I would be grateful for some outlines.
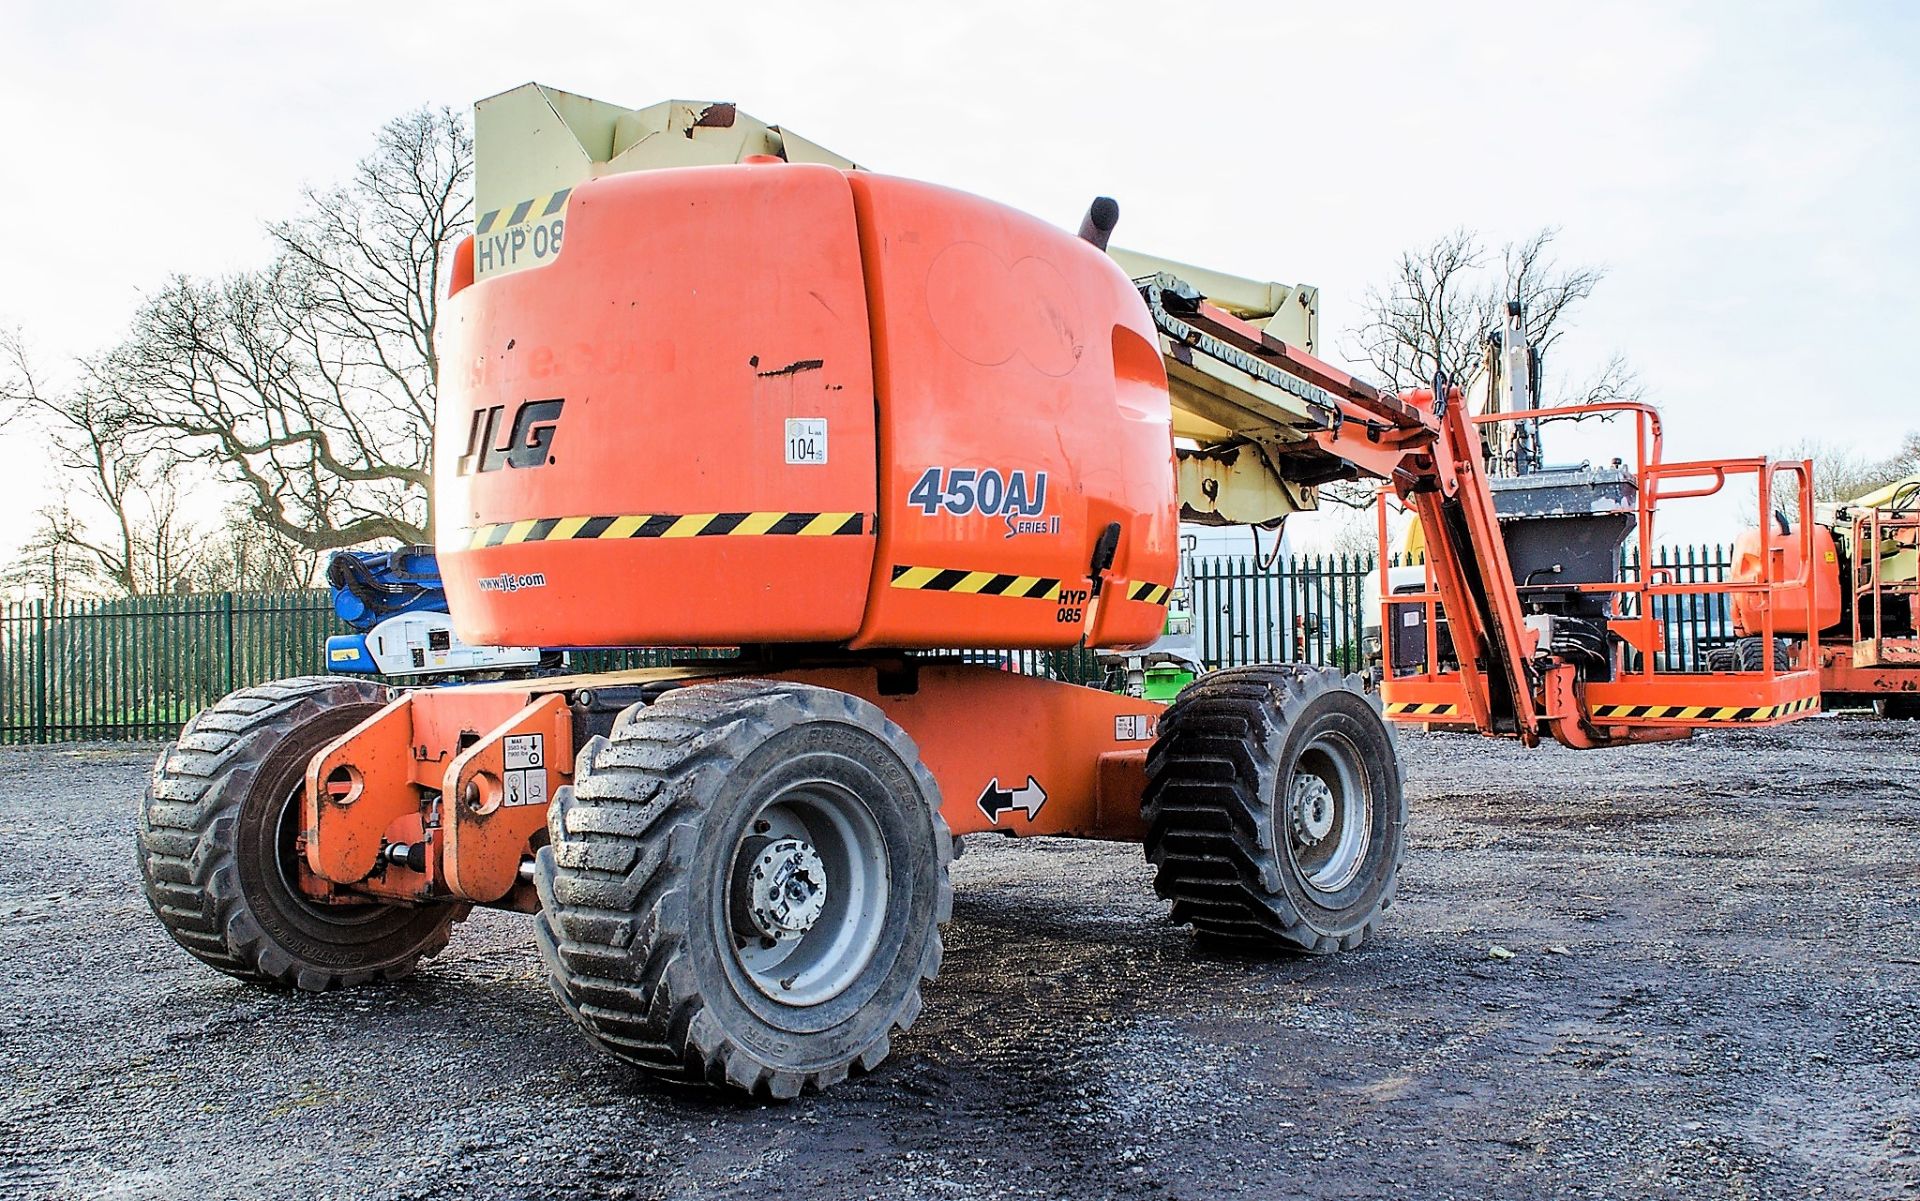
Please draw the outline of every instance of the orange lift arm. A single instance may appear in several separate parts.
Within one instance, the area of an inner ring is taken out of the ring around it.
[[[1462,392],[1444,379],[1396,398],[1213,305],[1169,276],[1142,282],[1142,293],[1161,333],[1170,373],[1202,356],[1212,359],[1214,377],[1240,375],[1250,381],[1233,395],[1238,412],[1255,414],[1236,425],[1236,436],[1259,445],[1277,475],[1316,480],[1370,478],[1385,482],[1426,531],[1428,572],[1462,669],[1446,676],[1449,710],[1487,735],[1515,737],[1531,747],[1544,735],[1578,749],[1684,737],[1722,713],[1794,716],[1809,710],[1816,679],[1805,664],[1776,678],[1771,663],[1759,682],[1720,677],[1692,681],[1683,705],[1607,705],[1612,720],[1600,717],[1578,665],[1540,645],[1540,631],[1527,620],[1490,484],[1490,460],[1477,427],[1489,419],[1470,416]],[[1651,445],[1641,445],[1641,527],[1651,526],[1653,501],[1675,495],[1658,488],[1661,479],[1700,475],[1723,487],[1730,473],[1774,470],[1757,461],[1731,460],[1705,464],[1660,463],[1656,420],[1644,406],[1622,406],[1642,422],[1654,421]],[[1297,441],[1262,443],[1257,382],[1305,403],[1319,425]],[[1616,622],[1622,639],[1646,641],[1651,584],[1620,584],[1624,593],[1640,589],[1641,614]],[[1620,682],[1622,688],[1666,687],[1645,680]],[[1591,405],[1562,415],[1586,414]]]
[[[1436,380],[1436,390],[1420,390],[1395,398],[1203,301],[1177,295],[1170,280],[1149,283],[1143,291],[1174,357],[1203,353],[1303,398],[1322,411],[1326,427],[1311,436],[1315,446],[1348,469],[1348,474],[1384,480],[1419,513],[1430,538],[1430,558],[1457,645],[1469,646],[1486,670],[1467,685],[1467,706],[1475,725],[1485,732],[1515,734],[1530,746],[1538,741],[1530,665],[1533,638],[1526,628],[1485,474],[1481,443],[1458,388]]]

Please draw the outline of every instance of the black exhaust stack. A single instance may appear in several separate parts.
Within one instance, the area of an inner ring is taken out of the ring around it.
[[[1103,252],[1107,249],[1109,237],[1117,224],[1119,209],[1118,202],[1109,197],[1101,196],[1094,199],[1079,227],[1078,236]]]

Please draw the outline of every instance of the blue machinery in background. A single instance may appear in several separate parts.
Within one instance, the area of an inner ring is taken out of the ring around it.
[[[331,636],[326,646],[329,671],[404,677],[534,667],[540,665],[543,653],[537,648],[474,646],[462,642],[455,633],[433,549],[421,546],[405,546],[389,551],[346,551],[334,553],[326,569],[335,612],[355,633]]]

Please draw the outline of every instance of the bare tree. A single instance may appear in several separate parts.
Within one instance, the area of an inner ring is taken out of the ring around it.
[[[1401,254],[1393,282],[1384,289],[1370,286],[1363,300],[1368,319],[1358,332],[1365,361],[1372,366],[1382,384],[1397,392],[1430,382],[1439,371],[1463,385],[1479,372],[1483,339],[1492,319],[1481,274],[1487,259],[1476,234],[1461,228],[1439,238],[1424,248]]]
[[[1920,471],[1920,430],[1909,434],[1902,449],[1886,459],[1876,460],[1840,445],[1813,440],[1803,440],[1784,449],[1774,456],[1778,460],[1807,459],[1812,463],[1813,497],[1816,502],[1840,502],[1864,495]],[[1779,477],[1772,497],[1776,508],[1790,515],[1798,508],[1798,491],[1789,477]]]
[[[1332,553],[1358,562],[1379,557],[1380,546],[1376,513],[1371,506],[1357,509],[1336,505],[1330,515],[1334,524],[1332,540]]]
[[[1575,405],[1596,404],[1618,401],[1635,401],[1643,398],[1644,390],[1637,375],[1622,356],[1615,354],[1583,383],[1562,391],[1555,403],[1561,405]]]
[[[91,599],[110,594],[111,589],[100,573],[97,561],[75,547],[74,534],[82,525],[64,497],[39,509],[28,539],[0,566],[0,593],[18,596],[39,596],[55,606],[76,599]]]
[[[78,363],[79,378],[68,388],[54,391],[39,377],[18,334],[0,334],[0,359],[6,374],[0,378],[0,399],[45,428],[54,465],[61,470],[61,502],[42,511],[36,541],[79,554],[86,571],[127,596],[166,589],[188,559],[192,532],[180,517],[171,461],[143,436],[113,359]]]
[[[1558,230],[1546,227],[1523,241],[1505,245],[1496,264],[1473,231],[1458,229],[1419,249],[1401,254],[1389,286],[1369,288],[1363,299],[1366,319],[1356,332],[1360,358],[1370,366],[1380,382],[1396,391],[1430,384],[1439,370],[1470,396],[1485,374],[1485,337],[1499,322],[1507,302],[1518,300],[1524,307],[1528,340],[1545,354],[1562,338],[1569,325],[1569,314],[1591,295],[1605,275],[1595,267],[1561,268],[1550,254]],[[1615,357],[1585,384],[1559,392],[1554,404],[1638,397],[1639,385],[1623,361]]]
[[[1920,474],[1920,431],[1913,431],[1907,435],[1901,450],[1895,455],[1891,461],[1900,478]]]
[[[445,109],[418,111],[388,123],[348,184],[307,193],[302,215],[269,228],[281,251],[272,266],[216,281],[177,278],[148,300],[114,361],[124,375],[133,428],[176,460],[203,465],[244,491],[253,520],[299,547],[319,551],[388,538],[409,542],[429,541],[432,425],[439,373],[434,344],[446,271],[454,244],[471,222],[472,139],[459,116]]]
[[[288,261],[303,267],[304,299],[313,326],[324,335],[361,352],[357,366],[370,372],[394,408],[423,429],[432,429],[438,372],[435,338],[452,250],[471,224],[473,145],[463,118],[450,109],[418,110],[388,123],[379,134],[375,153],[359,163],[351,183],[328,191],[306,191],[307,211],[296,219],[269,227]]]
[[[315,585],[325,553],[312,550],[262,529],[243,506],[228,511],[224,523],[201,539],[192,562],[182,577],[186,590],[262,592],[295,591]]]

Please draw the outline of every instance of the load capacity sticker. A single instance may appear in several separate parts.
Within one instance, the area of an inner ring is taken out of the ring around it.
[[[1025,534],[1057,534],[1060,530],[1060,517],[1046,515],[1048,479],[1046,471],[930,467],[922,474],[907,495],[909,505],[919,508],[923,515],[932,516],[942,511],[955,516],[977,514],[1004,519],[1007,538]]]
[[[544,736],[540,734],[507,735],[504,748],[505,794],[502,804],[506,806],[545,805],[548,800],[547,777],[544,760]]]
[[[1114,736],[1116,741],[1147,741],[1155,738],[1157,731],[1157,716],[1145,714],[1126,714],[1115,716],[1115,732]]]

